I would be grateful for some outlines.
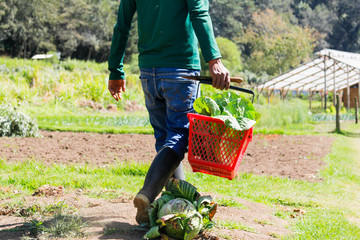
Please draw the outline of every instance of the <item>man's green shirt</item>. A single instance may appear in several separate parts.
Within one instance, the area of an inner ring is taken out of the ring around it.
[[[110,79],[125,79],[125,75],[123,69],[123,59],[133,16],[137,12],[139,43],[138,42],[139,58],[139,68],[171,67],[200,70],[200,63],[198,45],[198,41],[205,61],[207,61],[221,57],[214,35],[211,21],[208,10],[209,8],[208,0],[121,0],[119,8],[117,22],[114,28],[111,49],[108,61],[110,73]]]

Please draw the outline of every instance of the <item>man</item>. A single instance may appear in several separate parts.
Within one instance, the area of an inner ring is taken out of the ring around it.
[[[186,113],[193,112],[193,103],[197,95],[199,84],[195,81],[181,78],[181,76],[199,75],[200,65],[198,46],[198,41],[204,58],[209,64],[213,87],[223,90],[230,87],[230,78],[228,70],[223,66],[220,60],[221,56],[213,32],[212,25],[208,10],[208,0],[121,0],[119,8],[117,22],[114,28],[111,50],[108,63],[110,72],[108,89],[117,102],[121,97],[121,93],[125,91],[125,75],[123,69],[123,59],[129,31],[134,13],[137,12],[139,41],[138,45],[139,55],[140,78],[144,92],[146,105],[154,132],[157,153],[147,173],[143,187],[135,197],[134,204],[137,209],[136,221],[140,224],[148,222],[148,216],[147,209],[161,191],[171,176],[180,179],[184,179],[184,174],[180,164],[187,150],[189,125]]]

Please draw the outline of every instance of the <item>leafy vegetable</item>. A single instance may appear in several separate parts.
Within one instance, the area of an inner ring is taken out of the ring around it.
[[[144,235],[143,239],[155,238],[161,236],[161,233],[164,233],[171,237],[179,239],[190,240],[194,238],[201,231],[212,227],[213,225],[212,218],[216,212],[217,204],[213,202],[211,196],[200,196],[195,187],[186,181],[171,179],[168,182],[166,188],[168,190],[163,192],[161,197],[154,201],[151,205],[151,209],[149,210],[150,224],[152,228]]]
[[[226,126],[235,130],[242,131],[250,129],[258,121],[260,117],[260,113],[256,112],[256,111],[251,101],[242,96],[236,94],[236,93],[226,91],[221,93],[218,93],[211,97],[203,96],[195,100],[194,105],[194,109],[197,113],[208,116],[211,116],[222,120]]]

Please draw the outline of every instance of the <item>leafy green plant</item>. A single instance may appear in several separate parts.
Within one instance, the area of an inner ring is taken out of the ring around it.
[[[40,135],[38,129],[37,123],[27,115],[21,112],[17,111],[14,107],[6,105],[2,105],[0,108],[0,137],[6,136],[11,137],[19,136],[22,137],[39,137]]]
[[[192,239],[203,229],[207,229],[213,226],[212,218],[216,211],[217,204],[213,202],[211,196],[200,196],[195,187],[186,181],[171,179],[167,184],[167,191],[163,192],[162,196],[151,204],[151,209],[149,210],[150,224],[152,228],[144,235],[144,239],[155,238],[160,236],[162,232],[173,238],[188,240]]]
[[[260,118],[260,113],[256,112],[254,107],[251,101],[233,92],[225,91],[227,92],[217,93],[211,97],[203,96],[195,100],[194,105],[194,110],[198,113],[203,115],[210,116],[223,120],[226,126],[235,130],[242,131],[250,129]]]

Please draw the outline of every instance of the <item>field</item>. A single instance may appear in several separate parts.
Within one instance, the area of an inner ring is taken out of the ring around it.
[[[25,162],[29,159],[36,159],[42,161],[45,167],[50,167],[54,164],[60,165],[81,164],[85,162],[91,166],[105,167],[109,165],[120,164],[129,161],[134,161],[140,164],[148,164],[154,154],[154,141],[152,135],[128,134],[119,135],[88,133],[54,132],[42,132],[43,138],[38,139],[24,138],[0,138],[1,153],[7,164]],[[313,182],[321,181],[318,174],[325,164],[321,159],[330,152],[333,137],[317,136],[304,136],[268,135],[257,134],[250,145],[240,171],[244,173],[268,176],[276,176]],[[109,228],[114,228],[114,233],[107,237],[117,239],[128,239],[141,238],[143,232],[131,228],[136,224],[134,220],[135,210],[131,203],[131,194],[121,195],[108,201],[107,200],[90,198],[86,193],[69,190],[58,193],[49,193],[49,197],[26,197],[26,202],[32,204],[47,204],[62,201],[79,209],[80,215],[88,221],[91,227],[87,229],[87,233],[95,239],[102,239],[102,234],[97,237],[102,227]],[[288,228],[289,222],[272,214],[275,210],[263,204],[255,203],[236,197],[229,197],[210,192],[210,194],[220,199],[227,198],[241,207],[221,206],[216,218],[220,222],[226,222],[241,223],[249,229],[220,229],[215,232],[217,236],[225,235],[235,239],[270,239],[274,236],[286,235],[290,232]],[[5,229],[14,229],[23,223],[23,219],[20,217],[6,216],[0,217],[0,225],[5,226]],[[15,239],[23,234],[23,231],[7,232],[1,231],[0,235],[1,239]],[[285,209],[295,215],[299,214],[300,208],[294,206]],[[185,168],[190,172],[190,165],[185,161]],[[136,191],[138,185],[133,185],[132,193]],[[10,200],[6,200],[1,203],[6,205]],[[228,179],[228,184],[233,184]],[[229,191],[226,195],[232,195]]]
[[[134,72],[130,77],[127,91],[122,102],[113,103],[106,90],[106,71],[104,66],[93,63],[86,63],[69,60],[56,66],[46,63],[36,63],[19,60],[0,59],[1,88],[0,99],[3,103],[10,103],[37,121],[42,138],[0,137],[0,239],[140,239],[146,231],[135,223],[136,212],[131,201],[141,186],[150,163],[155,153],[152,133],[143,104],[143,98]],[[271,105],[267,105],[263,97],[255,105],[263,115],[256,127],[254,137],[247,150],[236,178],[231,180],[193,172],[186,158],[183,162],[187,181],[195,185],[201,193],[211,195],[219,205],[215,218],[216,225],[196,239],[360,239],[360,174],[360,126],[354,124],[352,119],[342,122],[342,133],[334,133],[334,121],[316,121],[315,113],[310,114],[305,101],[290,99],[284,102],[276,98],[271,99]],[[331,118],[332,114],[330,110],[320,118]],[[213,90],[204,88],[204,94],[209,94]],[[351,116],[351,111],[342,114]]]

